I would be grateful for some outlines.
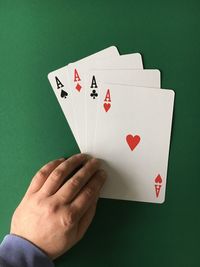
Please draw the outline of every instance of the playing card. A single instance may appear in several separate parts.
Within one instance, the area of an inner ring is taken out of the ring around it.
[[[121,68],[133,68],[142,69],[143,67],[141,55],[138,52],[133,54],[126,55],[120,56],[111,56],[107,54],[104,58],[99,56],[94,59],[94,56],[92,59],[91,57],[68,65],[68,77],[70,77],[70,88],[72,88],[72,92],[74,101],[73,103],[76,125],[77,132],[81,133],[79,136],[79,142],[82,153],[86,151],[86,134],[85,111],[85,91],[84,78],[87,73],[88,69],[93,68],[93,66],[100,68],[112,68],[116,69]]]
[[[92,152],[93,156],[104,160],[103,166],[108,174],[108,178],[100,196],[107,198],[130,200],[157,203],[163,203],[165,199],[165,193],[169,150],[172,119],[174,98],[174,92],[171,90],[120,85],[106,84],[101,84],[101,89],[99,93],[97,120],[94,148]]]
[[[98,86],[99,82],[104,82],[116,84],[123,84],[139,86],[150,87],[160,88],[160,70],[136,70],[132,69],[122,70],[113,70],[92,70],[88,71],[85,80],[86,95],[85,97],[86,105],[85,103],[86,121],[86,152],[92,150],[94,135],[95,130],[96,126],[96,117],[98,97],[99,91],[102,89]]]
[[[140,53],[134,53],[130,54],[120,55],[120,57],[116,57],[111,59],[109,58],[100,60],[93,62],[92,68],[95,69],[117,69],[143,69],[143,64],[142,57]]]
[[[76,117],[74,114],[74,102],[73,88],[70,87],[70,82],[71,76],[68,76],[68,71],[69,65],[63,67],[48,74],[48,78],[51,85],[59,103],[67,121],[78,144],[81,150],[81,144],[80,140],[79,133],[76,128]],[[102,59],[109,56],[110,57],[119,56],[119,53],[116,47],[112,46],[110,47],[105,49],[99,52],[80,60],[79,62],[87,62],[91,60],[100,59]],[[79,75],[76,68],[75,67],[74,79],[76,79],[80,80],[80,76]],[[77,84],[77,89],[78,91],[78,86],[82,86],[80,81]],[[83,120],[82,114],[78,114]]]

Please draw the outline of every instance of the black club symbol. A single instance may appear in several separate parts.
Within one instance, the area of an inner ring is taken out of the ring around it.
[[[97,94],[96,90],[92,90],[92,93],[89,95],[94,99],[98,96],[98,92]]]

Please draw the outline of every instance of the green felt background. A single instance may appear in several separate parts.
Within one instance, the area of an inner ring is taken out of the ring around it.
[[[78,148],[47,79],[47,74],[51,71],[111,45],[116,45],[122,53],[139,52],[143,54],[145,68],[159,68],[162,72],[162,88],[174,88],[176,94],[175,107],[168,175],[166,203],[162,205],[110,200],[100,200],[95,220],[84,239],[66,254],[56,261],[56,266],[77,267],[111,267],[147,266],[156,267],[200,267],[200,200],[199,196],[200,178],[199,170],[200,162],[199,152],[200,148],[200,88],[199,84],[200,40],[200,0],[181,1],[141,0],[108,1],[82,0],[39,0],[32,1],[24,0],[0,0],[0,167],[0,239],[8,232],[11,215],[25,192],[31,178],[40,166],[52,159],[78,152]]]

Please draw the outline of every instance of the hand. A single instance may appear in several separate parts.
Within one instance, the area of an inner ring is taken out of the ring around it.
[[[53,260],[64,253],[68,250],[81,239],[89,226],[95,214],[96,206],[100,191],[106,179],[106,175],[103,170],[99,170],[100,166],[99,160],[87,156],[83,154],[77,154],[66,160],[62,159],[50,162],[39,170],[33,178],[31,183],[23,199],[13,214],[10,233],[20,236],[28,240],[37,246],[47,254]],[[80,169],[73,175],[71,174],[78,168]],[[66,181],[66,177],[70,177],[72,175],[72,177]]]

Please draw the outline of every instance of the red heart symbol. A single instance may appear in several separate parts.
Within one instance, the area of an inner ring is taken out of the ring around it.
[[[104,103],[104,108],[106,112],[110,109],[111,105],[110,103]]]
[[[140,136],[136,135],[134,136],[130,134],[126,136],[126,140],[131,150],[133,151],[136,146],[137,146],[140,141]]]
[[[155,179],[155,183],[160,183],[161,185],[162,181],[162,177],[159,175],[161,174],[157,175],[157,177]]]

